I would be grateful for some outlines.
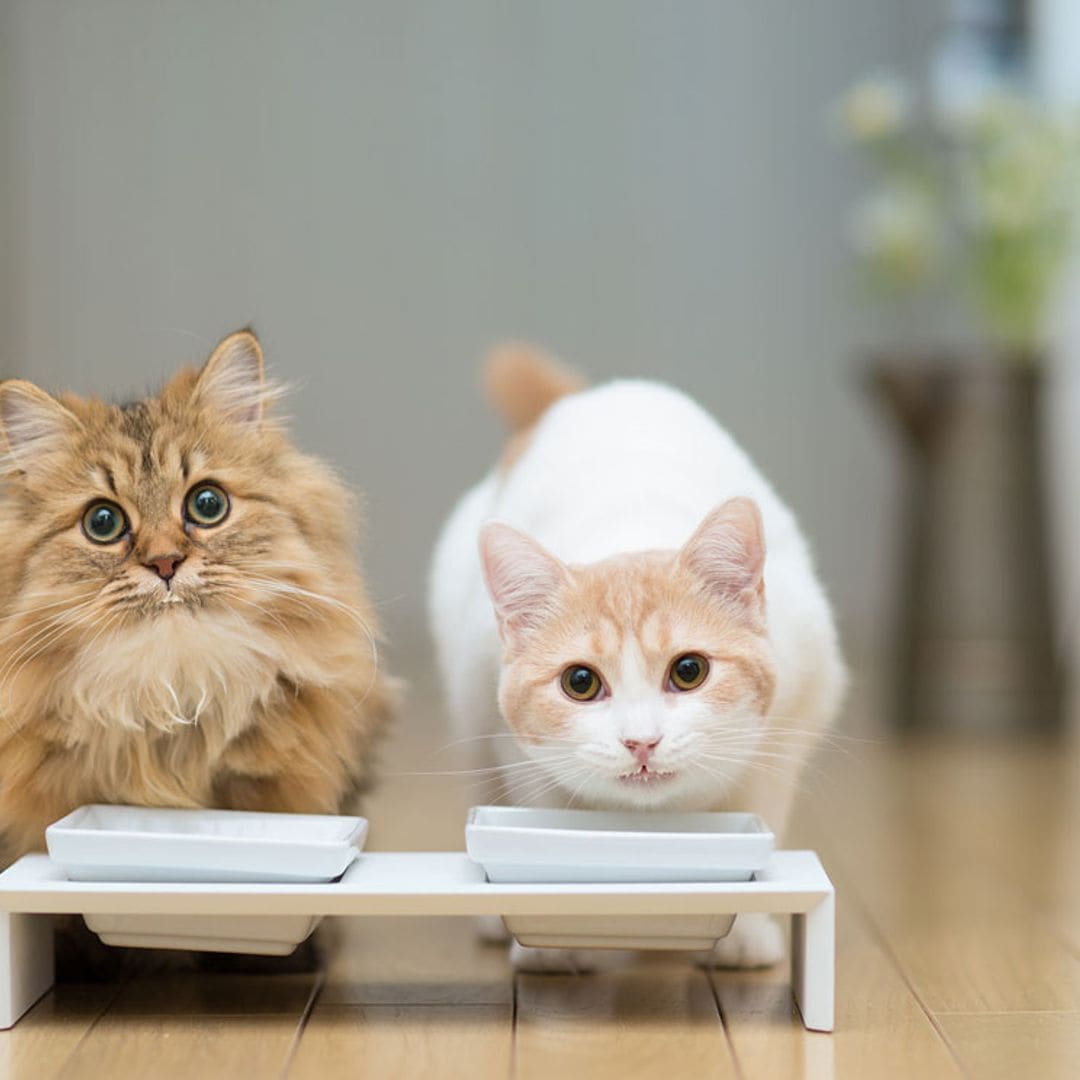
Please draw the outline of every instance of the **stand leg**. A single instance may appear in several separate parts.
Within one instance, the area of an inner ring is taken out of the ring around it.
[[[795,914],[792,918],[792,980],[793,990],[805,1027],[810,1030],[831,1032],[834,1027],[835,951],[835,897],[831,894],[806,914]]]
[[[53,917],[49,915],[37,915],[0,913],[0,1029],[9,1029],[52,987],[54,979],[54,960]]]

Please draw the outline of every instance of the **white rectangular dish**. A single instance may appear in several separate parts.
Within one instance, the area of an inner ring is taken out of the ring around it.
[[[559,810],[525,807],[478,806],[470,810],[466,827],[466,848],[471,858],[483,866],[491,882],[707,882],[748,880],[767,863],[774,849],[774,836],[757,815],[746,813],[678,813]]]
[[[90,805],[81,807],[48,827],[45,838],[49,854],[72,881],[317,883],[336,880],[354,860],[365,843],[368,825],[364,818],[323,815],[301,815],[222,810],[192,810],[103,805]]]
[[[772,856],[774,837],[758,816],[745,813],[626,813],[489,806],[472,808],[465,830],[468,855],[483,866],[489,881],[501,883],[718,882],[750,881]],[[728,933],[735,920],[734,914],[672,915],[662,920],[641,916],[550,915],[504,916],[505,926],[523,946],[554,948],[673,949],[707,950]]]

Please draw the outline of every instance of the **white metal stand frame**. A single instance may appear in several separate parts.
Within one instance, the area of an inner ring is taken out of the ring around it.
[[[27,855],[0,874],[0,1028],[10,1028],[54,983],[52,915],[68,913],[117,914],[393,916],[557,915],[654,916],[668,919],[682,915],[764,913],[792,915],[792,987],[806,1028],[831,1032],[834,1023],[835,903],[833,887],[815,852],[779,851],[753,881],[734,883],[567,884],[493,884],[486,881],[483,870],[463,853],[364,853],[337,882],[322,885],[258,884],[86,883],[68,881],[46,855]]]

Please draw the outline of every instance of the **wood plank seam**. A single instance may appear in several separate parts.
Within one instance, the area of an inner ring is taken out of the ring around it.
[[[318,999],[326,983],[326,971],[320,971],[315,978],[289,1047],[279,1076],[281,1080],[285,1080],[291,1068],[305,1031]]]
[[[865,904],[857,889],[851,887],[850,882],[846,892],[848,902],[854,907],[871,937],[876,941],[884,954],[893,965],[900,977],[960,1071],[969,1076],[969,1070],[944,1030],[935,1013],[929,1007],[890,943],[887,936],[872,916],[869,906]]]
[[[518,1076],[518,1029],[519,1007],[519,986],[520,972],[514,971],[511,980],[511,1034],[510,1057],[510,1077]]]
[[[63,1075],[64,1071],[97,1026],[103,1020],[122,993],[131,982],[133,978],[129,977],[119,981],[113,988],[112,994],[108,996],[93,1019],[83,1032],[65,1059],[57,1075]],[[54,986],[46,997],[53,994],[57,991]],[[102,984],[103,988],[110,984]]]
[[[705,976],[708,987],[713,1000],[728,1049],[737,1080],[745,1080],[745,1072],[740,1061],[729,1027],[726,1015],[715,984],[716,976],[715,971]]]

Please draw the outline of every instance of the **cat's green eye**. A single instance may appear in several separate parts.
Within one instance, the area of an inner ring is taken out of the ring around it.
[[[573,700],[584,702],[593,700],[598,696],[602,688],[602,683],[597,673],[592,669],[584,665],[575,664],[568,667],[563,671],[560,682],[563,690]]]
[[[673,662],[669,671],[669,683],[672,688],[679,691],[687,691],[695,689],[703,683],[709,671],[709,664],[706,658],[697,653],[689,653],[676,658]]]
[[[84,513],[81,522],[84,535],[95,544],[111,544],[122,538],[128,532],[128,521],[122,509],[114,503],[102,500],[91,504]]]
[[[189,522],[201,527],[210,527],[220,524],[228,515],[230,508],[229,498],[223,489],[216,484],[202,483],[191,489],[185,500],[185,516]]]

